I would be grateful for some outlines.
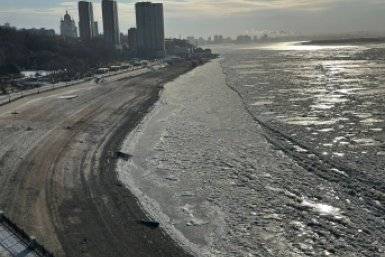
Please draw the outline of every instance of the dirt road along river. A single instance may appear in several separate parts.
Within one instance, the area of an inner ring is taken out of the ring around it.
[[[57,256],[77,257],[82,256],[96,257],[129,256],[141,257],[148,256],[189,256],[160,229],[152,229],[138,222],[146,218],[144,214],[138,206],[137,199],[118,182],[114,169],[115,161],[114,154],[128,131],[136,126],[158,98],[162,85],[191,69],[190,64],[175,66],[137,76],[124,74],[106,79],[99,84],[92,81],[75,86],[27,97],[0,107],[0,208],[27,232],[33,235]]]

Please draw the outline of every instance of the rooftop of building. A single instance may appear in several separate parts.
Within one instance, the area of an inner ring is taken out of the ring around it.
[[[147,6],[160,5],[164,5],[161,3],[155,3],[147,1],[143,1],[145,2],[138,2],[137,1],[136,6]]]

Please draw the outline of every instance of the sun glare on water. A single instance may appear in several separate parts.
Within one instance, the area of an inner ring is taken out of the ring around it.
[[[263,49],[268,50],[287,51],[291,50],[292,51],[314,51],[318,50],[335,49],[337,49],[356,48],[358,46],[348,45],[311,45],[303,44],[307,42],[305,41],[299,41],[295,42],[287,42],[271,43],[273,44],[255,46],[247,49]]]

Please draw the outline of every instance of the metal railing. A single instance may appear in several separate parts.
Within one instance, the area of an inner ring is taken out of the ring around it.
[[[13,222],[7,217],[5,216],[4,212],[0,211],[0,225],[4,228],[19,240],[19,243],[25,246],[25,250],[29,250],[37,256],[40,257],[53,257],[55,256],[44,247],[44,246],[37,242],[36,238],[32,236],[30,236],[22,229]]]

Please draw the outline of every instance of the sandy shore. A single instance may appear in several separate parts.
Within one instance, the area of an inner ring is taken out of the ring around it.
[[[105,79],[100,85],[91,82],[27,97],[0,107],[0,189],[0,208],[27,232],[33,235],[57,256],[88,256],[92,257],[125,256],[189,256],[178,246],[160,229],[150,229],[139,222],[147,218],[139,207],[136,198],[118,182],[114,168],[116,160],[114,152],[119,148],[122,141],[128,132],[136,126],[156,101],[163,84],[190,70],[191,66],[187,64],[148,73],[137,77],[132,77],[128,74],[122,74]]]

